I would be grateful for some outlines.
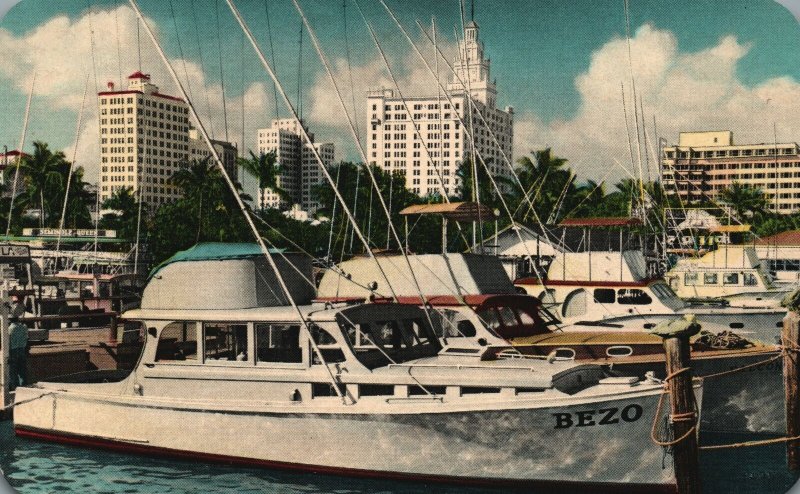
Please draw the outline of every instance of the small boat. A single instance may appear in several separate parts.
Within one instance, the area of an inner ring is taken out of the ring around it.
[[[228,256],[218,245],[194,250],[156,269],[144,291],[141,308],[124,313],[127,320],[141,321],[145,344],[139,363],[129,375],[114,382],[103,382],[89,375],[17,388],[14,431],[20,436],[143,454],[357,476],[496,485],[582,486],[608,490],[674,491],[671,461],[662,461],[669,451],[651,442],[650,430],[657,413],[662,384],[631,378],[606,378],[599,365],[539,358],[521,358],[517,352],[483,354],[447,353],[421,307],[387,302],[353,305],[308,303],[296,271],[311,273],[310,264],[300,265],[285,257],[280,266],[300,304],[297,311],[285,305],[262,255],[242,248]]]
[[[565,331],[646,331],[662,321],[682,317],[686,314],[693,314],[704,329],[716,334],[726,331],[733,331],[750,340],[757,340],[767,344],[775,343],[779,337],[786,310],[780,307],[733,307],[727,301],[691,302],[680,299],[663,278],[648,276],[645,257],[640,250],[627,250],[619,252],[565,252],[555,257],[548,270],[546,280],[535,278],[523,278],[515,281],[515,285],[526,293],[537,296],[552,313],[562,321],[561,329]]]
[[[698,258],[687,257],[679,259],[671,269],[664,276],[666,281],[679,297],[692,300],[715,299],[727,300],[731,306],[750,308],[755,307],[780,307],[781,300],[794,287],[788,284],[778,285],[774,283],[770,274],[762,265],[754,247],[749,245],[730,245],[724,244]]]

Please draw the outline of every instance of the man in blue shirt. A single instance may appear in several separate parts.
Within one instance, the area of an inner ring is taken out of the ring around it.
[[[11,391],[15,390],[17,386],[26,385],[27,379],[28,328],[19,320],[25,314],[25,307],[19,295],[12,295],[12,301],[9,307],[10,340],[9,345],[9,363],[11,380],[10,385]]]

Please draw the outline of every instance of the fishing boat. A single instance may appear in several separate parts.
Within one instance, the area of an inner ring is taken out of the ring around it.
[[[506,484],[579,485],[612,490],[672,491],[674,479],[671,462],[661,462],[666,451],[650,441],[650,431],[663,386],[634,378],[607,379],[598,365],[548,359],[521,358],[495,351],[492,355],[449,353],[439,342],[421,307],[393,303],[349,304],[308,304],[311,294],[296,273],[311,267],[285,258],[280,267],[299,308],[287,307],[262,256],[241,248],[228,253],[206,247],[187,252],[154,270],[144,291],[141,308],[124,313],[127,320],[141,321],[146,345],[138,365],[128,376],[115,380],[90,374],[16,389],[15,431],[19,436],[144,454],[359,476],[498,485]]]
[[[509,344],[523,354],[567,361],[589,362],[601,365],[610,376],[641,376],[649,373],[659,379],[665,378],[665,357],[662,339],[643,331],[596,330],[586,331],[561,331],[560,324],[535,296],[517,294],[514,286],[503,274],[502,260],[492,255],[448,253],[408,255],[408,264],[400,254],[385,254],[378,256],[375,262],[365,257],[356,257],[341,263],[323,276],[317,294],[317,300],[329,302],[358,302],[390,299],[376,281],[385,273],[393,280],[394,295],[403,302],[430,306],[432,316],[442,319],[440,339],[449,352],[494,352]],[[719,375],[704,392],[701,431],[775,433],[785,431],[781,379],[781,362],[775,359],[780,353],[776,346],[750,342],[730,333],[719,336],[704,331],[692,339],[692,367],[696,376],[708,376],[743,368],[747,371]],[[412,270],[423,288],[425,300],[421,299],[411,281]]]
[[[753,245],[741,243],[730,243],[731,235],[749,233],[750,225],[723,225],[711,229],[711,234],[726,235],[724,243],[714,243],[709,250],[696,257],[688,256],[678,258],[670,270],[663,277],[679,297],[692,300],[717,299],[727,300],[731,306],[748,307],[779,307],[782,298],[794,287],[790,284],[776,284],[759,257]]]
[[[545,281],[534,277],[515,280],[515,285],[527,293],[537,296],[564,324],[560,327],[565,331],[641,331],[650,329],[663,320],[675,319],[689,313],[694,314],[704,329],[713,333],[733,331],[749,339],[773,344],[779,336],[786,310],[780,307],[735,307],[724,301],[708,302],[692,302],[681,299],[664,279],[648,277],[645,258],[641,250],[627,250],[618,252],[565,252],[554,258],[550,266]]]

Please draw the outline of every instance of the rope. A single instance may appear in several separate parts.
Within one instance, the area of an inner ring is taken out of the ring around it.
[[[711,374],[701,376],[697,376],[698,378],[705,379],[720,377],[725,375],[732,374],[751,368],[766,364],[775,361],[784,357],[783,353],[777,355],[761,361],[738,368]]]
[[[751,447],[784,443],[800,440],[800,436],[794,436],[792,437],[784,437],[766,440],[762,440],[748,441],[728,444],[720,445],[700,446],[699,449],[703,451],[730,449],[746,447]]]
[[[55,392],[50,392],[43,394],[36,397],[25,400],[19,402],[15,402],[5,407],[0,408],[0,412],[4,412],[12,409],[18,406],[22,405],[38,400],[47,396],[54,395],[57,393]]]
[[[23,155],[23,150],[27,134],[31,103],[35,86],[36,76],[36,72],[34,72],[30,90],[26,104],[22,133],[19,147],[16,166],[12,188],[12,194],[10,200],[10,204],[6,232],[6,237],[10,236],[10,230],[13,213],[14,201],[16,194],[19,175],[19,170]]]
[[[670,381],[677,376],[690,371],[692,367],[684,367],[667,375],[664,380],[664,391],[660,394],[658,404],[652,425],[650,435],[651,439],[656,445],[664,447],[670,447],[681,443],[697,431],[697,412],[687,412],[679,414],[672,414],[668,417],[672,423],[677,422],[686,422],[690,421],[694,422],[691,428],[684,434],[678,438],[668,441],[662,441],[656,437],[658,432],[657,428],[663,407],[664,397],[669,392]]]
[[[225,96],[225,86],[223,64],[223,60],[221,38],[220,18],[219,11],[219,1],[215,0],[216,21],[217,35],[219,58],[219,65],[221,89],[221,96],[223,109],[223,113],[225,133],[225,140],[229,141],[228,127],[227,108]]]
[[[265,14],[265,18],[272,62],[273,67],[273,71],[277,74],[277,70],[275,54],[274,50],[272,33],[269,14],[268,1],[266,0],[264,2]],[[280,118],[277,87],[273,81],[274,99],[275,105],[276,119]]]

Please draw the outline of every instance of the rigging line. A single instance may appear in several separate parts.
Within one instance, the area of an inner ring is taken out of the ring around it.
[[[374,188],[370,186],[369,201],[368,219],[367,224],[367,236],[368,242],[371,237],[372,218],[373,200],[373,196]]]
[[[333,236],[336,214],[336,208],[337,204],[334,200],[332,208],[332,212],[330,222],[330,227],[327,252],[326,258],[329,262],[331,259],[331,253],[333,241]],[[342,165],[341,163],[337,166],[336,183],[335,185],[338,189],[339,183]]]
[[[637,149],[637,159],[640,177],[643,177],[642,163],[641,138],[639,130],[638,108],[636,103],[637,97],[633,66],[630,29],[630,15],[629,0],[623,0],[624,4],[626,29],[626,40],[627,46],[629,71],[631,83],[632,97],[634,105],[634,113],[636,125]],[[644,201],[644,193],[640,190],[641,197],[640,197],[642,204]]]
[[[122,75],[121,52],[120,44],[119,27],[119,20],[118,22],[120,4],[121,0],[117,0],[117,8],[115,9],[114,16],[115,27],[116,37],[116,43],[118,59],[118,63],[119,81],[120,87],[122,87],[123,81]]]
[[[474,105],[471,87],[472,78],[470,68],[470,59],[466,44],[466,36],[463,40],[463,61],[466,65],[467,94],[468,102],[470,139],[472,185],[471,189],[472,200],[480,204],[480,196],[478,188],[478,166],[476,158],[476,149],[474,135],[474,120],[473,107]],[[460,16],[462,32],[466,33],[465,12],[464,0],[459,0]],[[473,220],[472,225],[472,246],[471,250],[474,252],[477,245],[476,224]],[[481,242],[483,242],[483,225],[480,208],[478,208],[478,219],[477,226],[481,232]],[[456,29],[455,37],[458,43],[459,35]]]
[[[317,148],[315,148],[306,128],[300,123],[300,118],[271,66],[264,56],[248,26],[245,22],[232,0],[225,0],[241,28],[245,33],[264,68],[279,90],[286,106],[299,128],[302,137],[311,152],[323,175],[332,189],[343,210],[365,248],[368,256],[375,262],[384,279],[389,285],[389,279],[372,252],[357,223],[340,192],[335,187],[335,183],[321,157]],[[392,289],[392,299],[398,299]]]
[[[69,166],[67,183],[59,226],[56,248],[56,258],[57,260],[60,249],[62,235],[62,231],[64,227],[66,212],[73,173],[74,165],[76,159],[80,136],[80,132],[82,128],[83,116],[88,91],[89,79],[89,74],[87,72],[81,105],[76,126],[75,139],[75,146],[73,150],[73,156]]]
[[[246,81],[245,74],[246,70],[245,57],[245,37],[243,33],[241,35],[241,92],[242,90],[241,99],[241,142],[240,140],[241,151],[240,155],[244,155],[245,149],[245,137],[246,133],[245,122]]]
[[[345,42],[346,56],[349,77],[352,105],[352,109],[354,116],[354,122],[356,129],[356,133],[360,135],[360,131],[357,117],[355,116],[356,112],[355,90],[355,86],[353,78],[351,63],[351,57],[347,25],[346,2],[348,0],[343,0],[342,4],[343,14],[344,38]]]
[[[228,123],[226,99],[225,98],[225,85],[223,65],[223,61],[221,37],[220,17],[219,6],[219,0],[215,0],[215,7],[218,48],[219,60],[219,67],[221,90],[221,97],[222,101],[225,136],[225,140],[229,141]]]
[[[529,209],[533,214],[542,231],[549,231],[542,221],[535,209],[530,197],[526,193],[525,187],[522,184],[511,160],[505,152],[496,135],[487,121],[485,116],[479,107],[476,113],[501,155],[511,175],[523,194],[524,198],[529,205]],[[436,48],[438,54],[449,69],[462,88],[466,89],[467,85],[447,59],[440,49]],[[427,61],[421,54],[415,44],[406,31],[389,9],[384,2],[384,7],[389,11],[398,26],[404,33],[407,40],[409,41],[425,64],[429,71],[431,70]],[[417,19],[416,24],[420,30],[425,36],[432,45],[434,43],[431,36]],[[462,126],[465,125],[456,111],[456,115],[462,123]],[[448,95],[447,91],[443,89],[443,94]]]
[[[359,150],[364,161],[364,168],[369,176],[387,219],[388,226],[399,247],[403,245],[397,232],[392,222],[391,214],[384,201],[379,187],[358,136],[357,132],[347,111],[345,103],[326,58],[321,48],[315,33],[299,4],[298,0],[292,0],[309,32],[313,44],[324,66],[337,95],[338,100],[348,121],[349,127]],[[384,61],[385,65],[399,92],[399,88],[383,51],[357,0],[353,0],[369,31]],[[425,304],[424,312],[432,327],[433,323],[428,310],[428,302],[416,277],[413,273],[413,269],[405,251],[401,249],[403,257],[414,280],[415,288]],[[375,258],[375,262],[383,274],[383,269],[379,262]],[[394,294],[390,281],[386,278],[387,283]],[[404,106],[409,114],[408,105],[403,101]],[[371,200],[369,217],[371,218]],[[412,118],[412,124],[417,128]],[[355,221],[352,225],[357,228]]]
[[[357,212],[359,189],[360,175],[361,175],[360,171],[356,167],[356,176],[355,189],[353,203],[353,214],[354,218],[357,218]],[[355,227],[351,232],[349,244],[349,251],[351,255],[353,252],[353,246]]]
[[[626,130],[629,151],[631,164],[632,167],[636,165],[636,160],[635,162],[634,155],[633,146],[631,140],[630,129],[629,125],[627,109],[625,93],[624,88],[624,83],[621,82],[621,92],[623,112]]]
[[[138,69],[140,73],[142,70],[142,66],[141,59],[142,61],[141,52],[141,47],[140,26],[138,22],[137,23],[137,40],[138,62]]]
[[[198,50],[201,71],[205,74],[205,58],[203,53],[200,35],[200,30],[194,0],[190,0],[190,9],[192,13]],[[216,135],[214,127],[213,116],[210,100],[209,90],[207,86],[204,87],[205,99],[208,115],[208,120],[212,137]],[[139,25],[137,22],[137,29],[139,29]]]
[[[297,102],[298,112],[301,120],[302,120],[303,112],[302,96],[301,87],[302,80],[303,46],[303,25],[301,21],[299,32],[299,44],[298,63],[297,86]]]
[[[185,100],[192,117],[196,122],[199,130],[218,166],[227,185],[232,192],[240,209],[257,241],[264,255],[274,272],[275,276],[287,298],[308,334],[309,341],[322,366],[326,369],[335,390],[340,399],[346,404],[346,400],[334,375],[317,345],[308,322],[294,300],[282,275],[268,248],[267,248],[244,203],[229,175],[216,149],[212,144],[203,124],[195,110],[194,106],[170,62],[151,29],[145,20],[135,0],[128,0],[151,39],[180,92]]]
[[[270,55],[272,59],[273,69],[277,75],[277,61],[276,61],[271,27],[270,20],[268,4],[268,0],[264,0],[265,14],[265,18],[267,29],[269,43],[270,49]],[[279,109],[278,96],[277,86],[273,83],[273,89],[276,115],[276,119],[280,119],[280,113]]]
[[[645,160],[645,167],[647,174],[648,183],[652,182],[650,166],[650,160],[647,151],[648,146],[649,148],[645,115],[644,113],[642,96],[640,94],[639,99],[639,113],[641,116],[642,129],[644,149],[643,153]]]
[[[27,134],[31,105],[37,74],[35,71],[32,77],[31,85],[26,104],[22,132],[19,146],[16,166],[12,188],[12,194],[10,200],[10,204],[5,235],[7,239],[10,234],[10,230],[14,207],[14,202],[16,195],[20,167],[23,155],[23,151]]]
[[[389,176],[390,180],[388,209],[389,213],[387,220],[387,233],[386,250],[388,251],[390,247],[390,237],[392,220],[391,215],[392,210],[393,190],[393,183],[394,173],[390,171]],[[397,247],[400,248],[402,244]]]
[[[191,98],[193,99],[193,93],[191,84],[191,80],[189,76],[185,57],[183,52],[182,45],[180,38],[180,32],[177,23],[177,16],[175,15],[174,4],[173,0],[169,0],[169,5],[175,31],[176,38],[179,54],[182,64],[187,83],[188,91]]]
[[[87,0],[86,3],[89,11],[88,18],[89,22],[90,38],[90,49],[92,61],[93,73],[96,91],[99,87],[99,84],[97,76],[96,60],[95,53],[95,44],[93,23],[92,18],[93,12],[93,8],[91,5],[89,0]]]

